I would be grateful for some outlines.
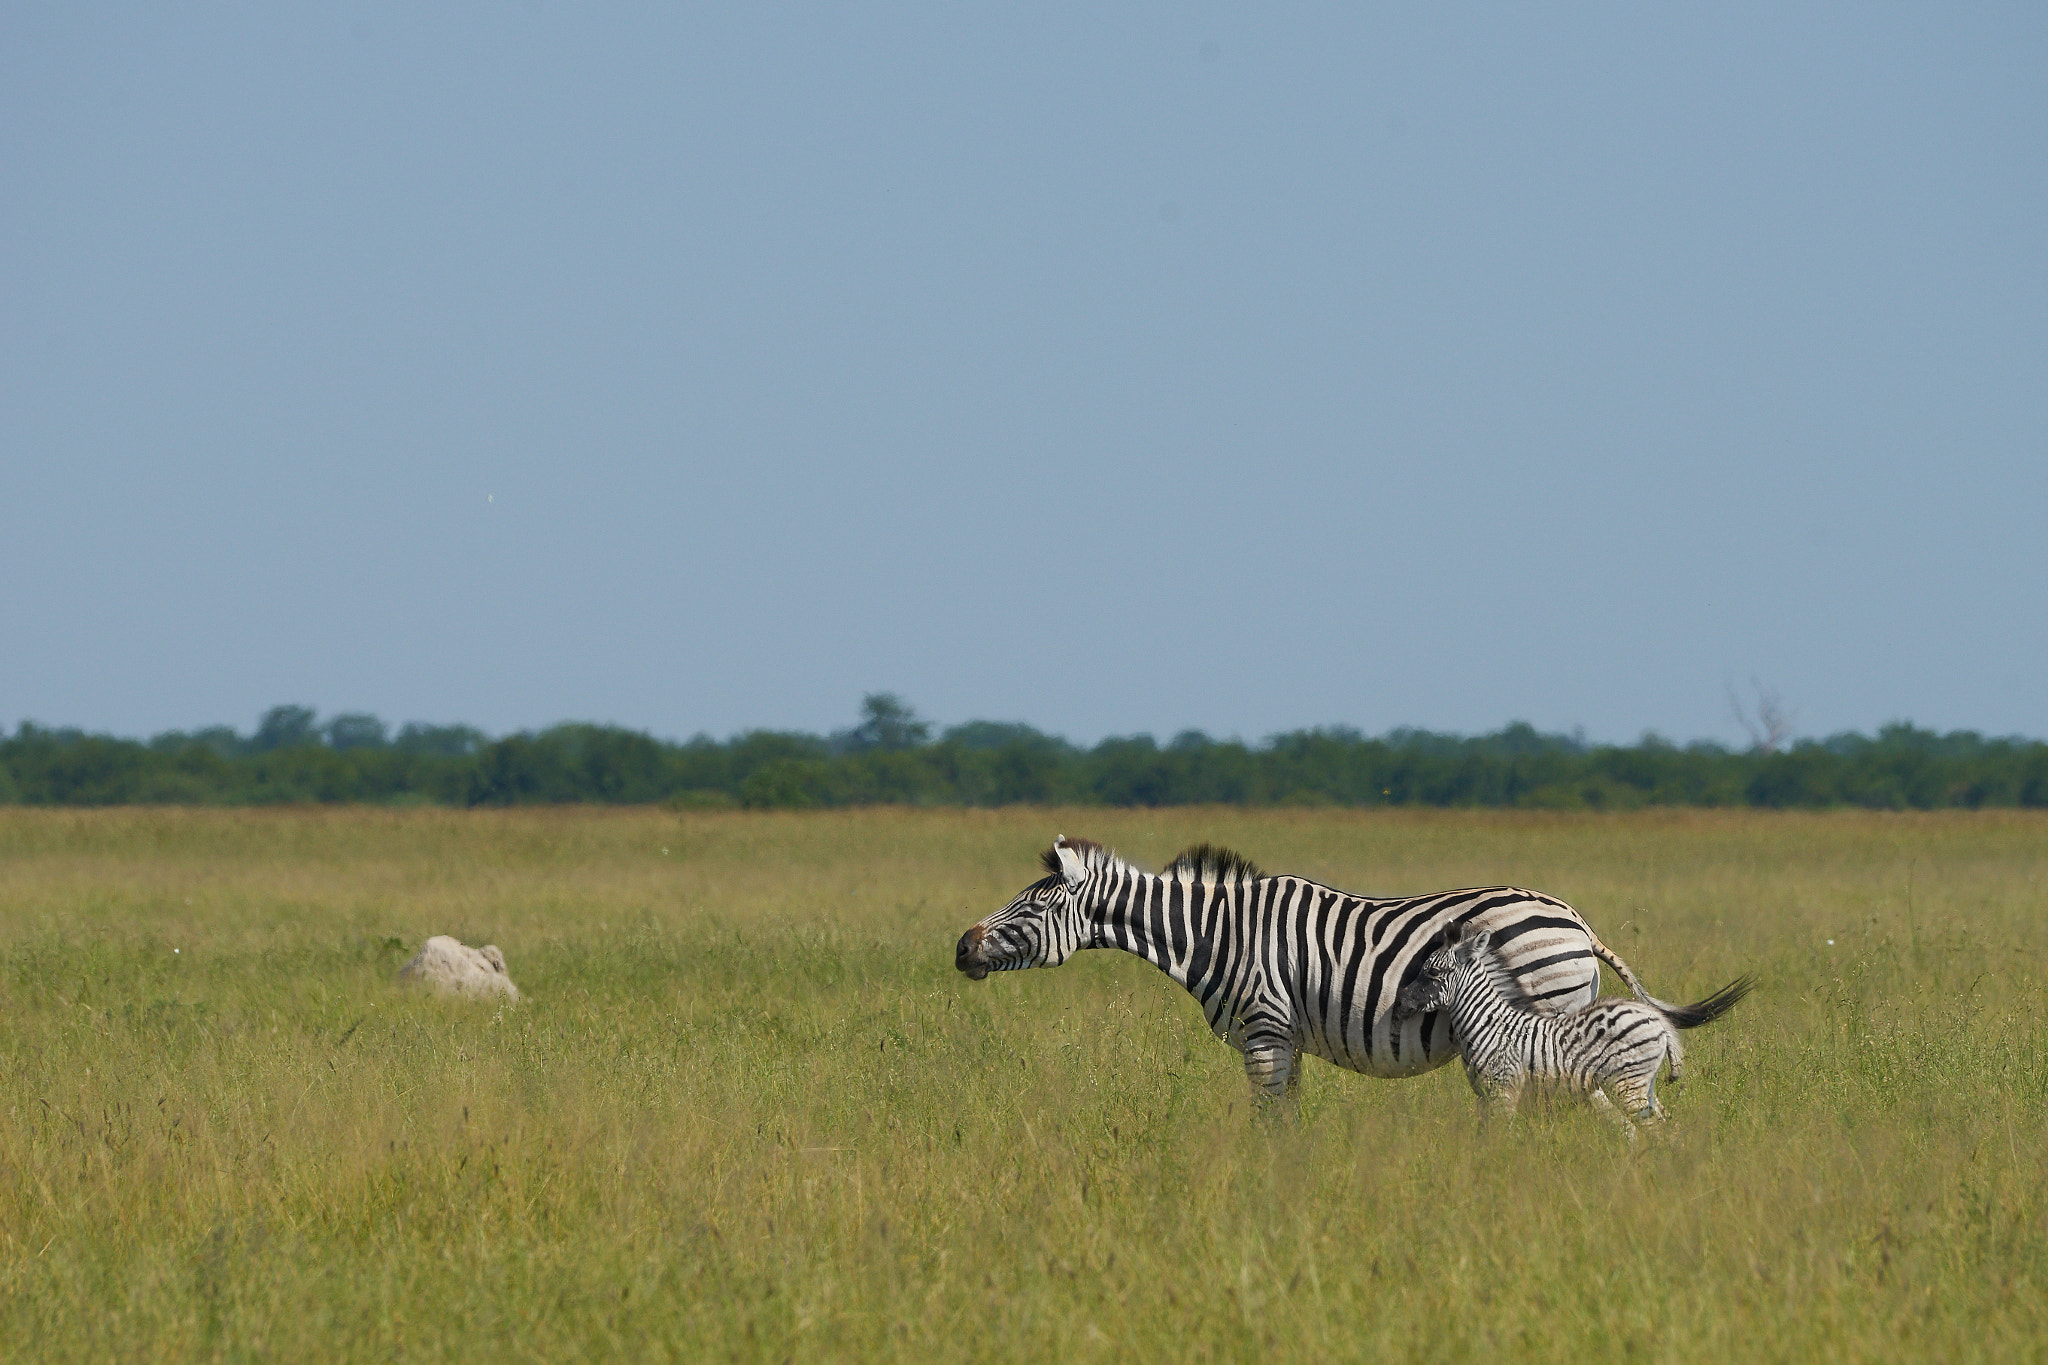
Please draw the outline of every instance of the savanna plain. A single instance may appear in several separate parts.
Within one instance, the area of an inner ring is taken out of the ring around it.
[[[2021,813],[1552,815],[1203,809],[761,814],[572,808],[516,811],[0,811],[0,1359],[37,1360],[1363,1360],[1482,1357],[1541,1360],[2039,1359],[2048,1354],[2048,819]],[[1669,1135],[1632,1153],[1588,1110],[1555,1108],[1482,1132],[1460,1068],[1383,1082],[1310,1061],[1292,1114],[1251,1106],[1238,1055],[1211,1038],[1187,995],[1140,960],[1108,951],[973,984],[951,968],[957,935],[1038,875],[1035,855],[1057,833],[1098,838],[1148,866],[1201,838],[1349,889],[1385,895],[1507,881],[1569,899],[1660,996],[1689,1001],[1745,971],[1763,984],[1727,1021],[1686,1035],[1691,1077],[1672,1092]],[[512,1006],[451,1002],[400,991],[393,972],[430,933],[501,945],[526,998]]]

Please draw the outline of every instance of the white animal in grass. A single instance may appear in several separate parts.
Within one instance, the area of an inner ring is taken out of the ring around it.
[[[450,936],[438,935],[428,939],[419,953],[400,969],[398,976],[401,983],[422,985],[438,993],[487,997],[500,996],[516,1002],[520,995],[509,975],[503,954],[495,944],[473,949]]]
[[[1540,1014],[1530,1010],[1514,978],[1491,950],[1491,934],[1482,927],[1437,950],[1423,962],[1418,977],[1397,995],[1397,1017],[1448,1010],[1469,1080],[1481,1103],[1482,1117],[1513,1114],[1526,1088],[1582,1096],[1634,1141],[1632,1116],[1649,1123],[1663,1120],[1666,1111],[1654,1092],[1656,1077],[1668,1061],[1672,1082],[1681,1080],[1685,1063],[1678,1032],[1718,1020],[1752,990],[1754,981],[1743,977],[1690,1007],[1608,996],[1569,1014]]]

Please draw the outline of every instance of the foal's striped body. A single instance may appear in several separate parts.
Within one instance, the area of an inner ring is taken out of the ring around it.
[[[1678,1031],[1710,1023],[1732,1009],[1753,987],[1745,977],[1690,1007],[1609,997],[1570,1014],[1543,1014],[1530,1009],[1484,927],[1430,954],[1414,982],[1401,991],[1396,1012],[1419,1016],[1436,1011],[1449,1012],[1470,1081],[1486,1112],[1511,1115],[1528,1088],[1583,1097],[1633,1139],[1631,1116],[1651,1123],[1667,1115],[1653,1088],[1666,1063],[1674,1084],[1683,1077],[1684,1059]]]

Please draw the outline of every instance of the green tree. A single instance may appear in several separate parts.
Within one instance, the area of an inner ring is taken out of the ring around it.
[[[866,694],[862,703],[864,718],[861,724],[837,737],[841,748],[849,752],[898,751],[926,744],[930,731],[929,724],[917,718],[913,710],[896,694],[888,692]]]
[[[401,728],[392,746],[403,753],[455,757],[466,757],[480,752],[490,741],[483,731],[467,725],[435,725],[411,721]]]
[[[372,714],[350,713],[333,717],[319,730],[330,748],[340,751],[362,748],[381,749],[388,746],[388,732],[385,723]]]
[[[316,713],[313,708],[295,705],[280,705],[273,707],[264,714],[250,743],[251,751],[259,754],[281,749],[317,744]]]

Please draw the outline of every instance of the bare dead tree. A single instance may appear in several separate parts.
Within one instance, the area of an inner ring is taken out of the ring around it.
[[[1726,686],[1731,711],[1735,719],[1748,735],[1754,751],[1769,755],[1779,751],[1791,737],[1796,713],[1785,706],[1780,693],[1752,676],[1750,680],[1756,697],[1753,707],[1746,706],[1731,681]]]

